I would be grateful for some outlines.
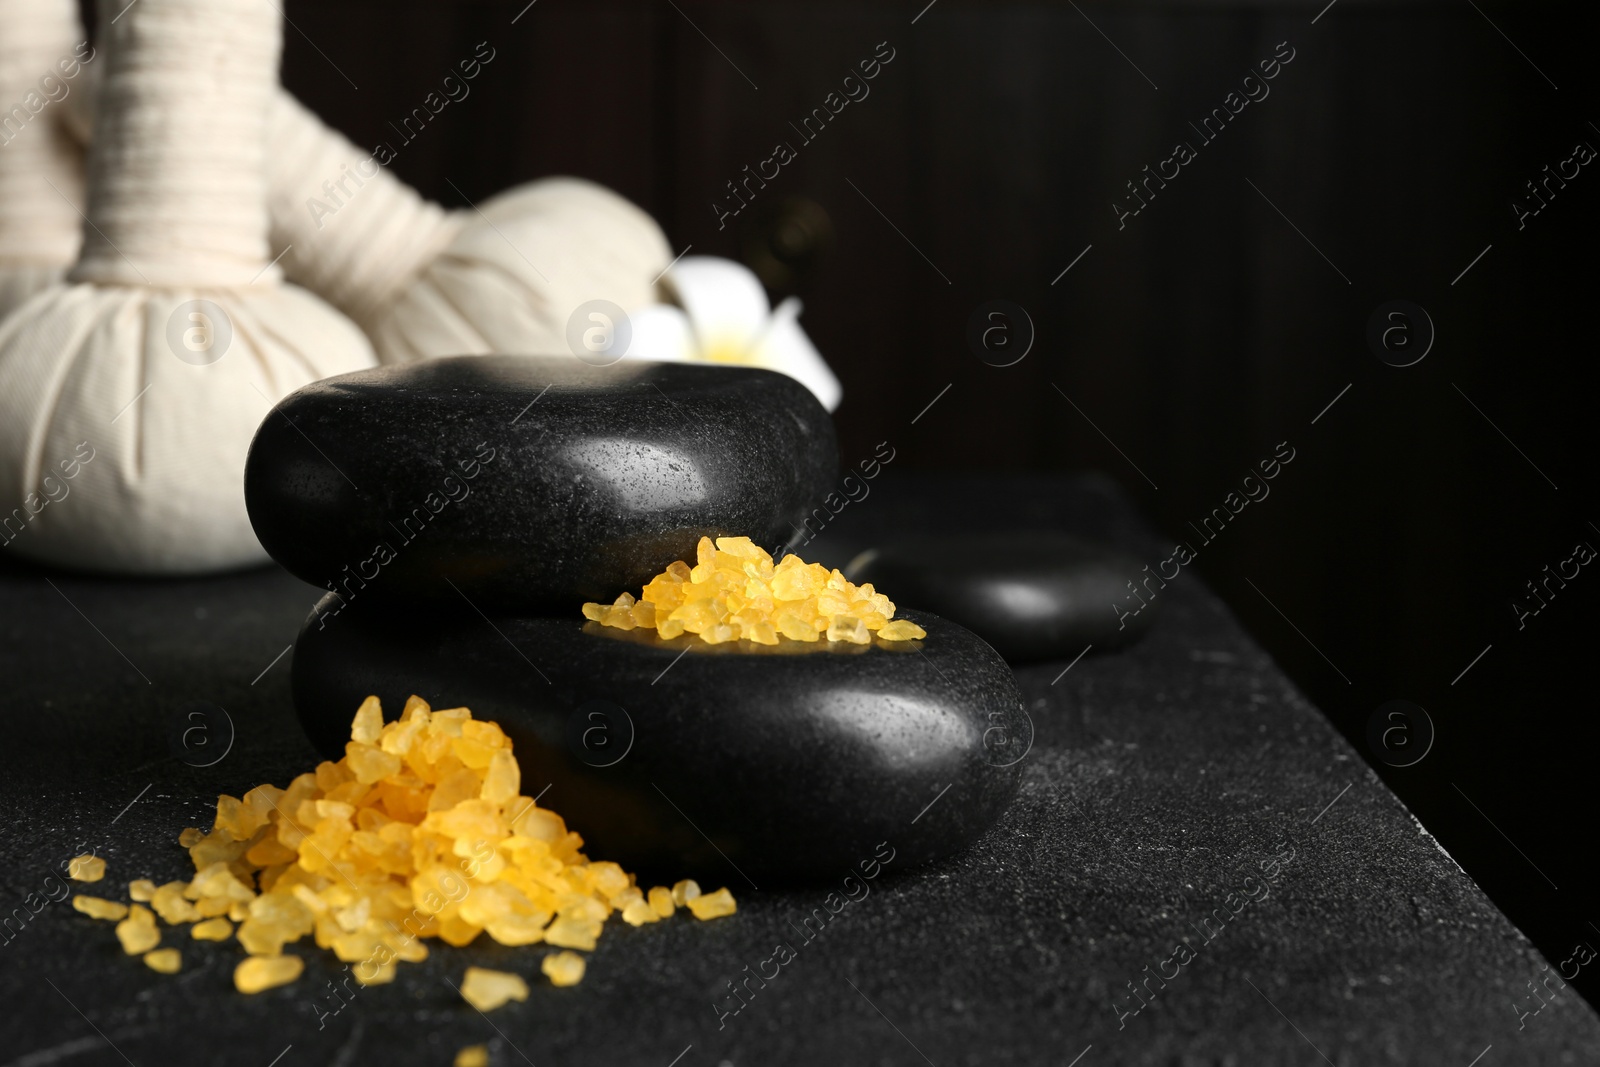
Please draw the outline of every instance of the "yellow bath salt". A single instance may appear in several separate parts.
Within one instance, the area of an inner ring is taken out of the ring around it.
[[[86,854],[72,858],[68,863],[67,874],[70,879],[83,882],[98,882],[104,877],[106,867],[105,861],[101,858]]]
[[[689,901],[698,897],[701,893],[698,883],[690,878],[675,883],[670,890],[670,895],[674,904],[679,907],[686,906]]]
[[[689,900],[687,906],[697,919],[706,920],[730,915],[736,912],[736,902],[727,888],[722,888],[712,893],[700,895]]]
[[[163,884],[155,890],[149,899],[152,910],[170,925],[196,921],[200,916],[194,904],[184,896],[189,887],[187,883],[176,881]]]
[[[169,925],[189,924],[193,941],[235,941],[250,957],[235,970],[235,986],[249,994],[297,979],[305,964],[285,947],[310,939],[345,963],[357,981],[367,986],[395,980],[399,964],[424,961],[431,938],[462,948],[482,935],[507,947],[543,943],[560,949],[592,950],[612,914],[636,925],[659,921],[700,890],[690,881],[646,893],[620,865],[584,855],[582,837],[524,793],[511,741],[496,723],[474,719],[467,708],[436,709],[412,696],[398,720],[386,723],[378,699],[370,696],[356,713],[345,755],[297,777],[284,788],[262,784],[238,797],[220,796],[210,831],[186,830],[178,837],[195,869],[189,880],[131,882],[132,907],[80,896],[73,906],[88,915],[118,920],[117,935],[128,955],[144,955],[161,942],[156,916]],[[491,1000],[523,979],[475,969],[468,974],[478,1000]]]
[[[128,916],[118,923],[115,929],[116,934],[126,954],[131,955],[142,955],[158,945],[161,935],[151,911],[138,903],[131,905]]]
[[[154,882],[148,879],[136,879],[128,884],[128,890],[130,899],[136,902],[150,902],[157,888]]]
[[[453,1062],[453,1067],[488,1067],[489,1060],[487,1048],[482,1044],[463,1047],[457,1053]]]
[[[601,924],[599,920],[566,916],[560,916],[546,928],[544,942],[559,947],[581,949],[587,951],[593,950],[601,930]]]
[[[168,947],[151,951],[145,954],[143,958],[147,966],[160,973],[167,974],[177,973],[181,967],[181,955],[177,949]]]
[[[481,1012],[487,1012],[499,1007],[511,1000],[526,1001],[530,989],[520,975],[485,968],[469,967],[459,987],[462,998]]]
[[[632,926],[638,926],[659,921],[661,917],[648,903],[642,900],[631,901],[623,910],[622,915],[623,920]]]
[[[887,623],[877,631],[877,636],[883,640],[900,641],[920,639],[926,636],[926,632],[918,625],[908,620],[901,619],[891,621]]]
[[[688,632],[711,644],[740,639],[775,646],[781,637],[810,643],[823,639],[868,645],[874,637],[890,641],[922,639],[926,631],[908,620],[893,620],[895,605],[868,582],[858,587],[836,570],[805,562],[791,553],[775,564],[770,555],[747,537],[700,538],[695,566],[677,560],[644,587],[639,599],[624,591],[613,604],[584,603],[584,617],[605,626],[627,630],[638,628],[654,629],[661,638],[672,638]]]
[[[269,957],[253,957],[245,960],[236,967],[234,977],[236,989],[241,993],[252,994],[292,982],[299,977],[304,968],[304,962],[300,957],[292,955]]]
[[[85,895],[73,895],[72,902],[74,909],[95,919],[120,920],[126,917],[129,909],[125,904]]]
[[[192,916],[176,921],[185,922],[219,916],[232,916],[238,906],[237,902],[231,901],[224,897],[206,897],[194,903]]]
[[[661,918],[668,918],[674,914],[676,907],[671,890],[661,886],[657,886],[650,889],[648,896],[648,903],[652,910]]]
[[[582,980],[586,969],[586,963],[583,957],[569,951],[562,951],[545,956],[541,963],[541,970],[550,980],[553,985],[562,987],[576,985]]]

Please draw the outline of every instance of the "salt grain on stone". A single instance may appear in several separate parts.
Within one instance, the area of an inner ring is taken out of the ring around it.
[[[586,969],[585,959],[572,952],[564,951],[547,955],[541,963],[541,970],[555,986],[562,987],[575,985],[581,981]]]
[[[144,961],[151,969],[164,974],[175,974],[181,969],[181,955],[177,949],[168,947],[151,951],[143,956]]]
[[[237,990],[242,993],[252,994],[291,982],[298,978],[303,971],[304,963],[300,957],[292,955],[271,957],[252,957],[239,964],[235,970],[234,979]]]
[[[673,915],[676,907],[671,890],[661,886],[657,886],[650,889],[648,896],[648,902],[653,911],[661,918],[668,918]]]
[[[94,882],[99,881],[104,877],[106,866],[104,859],[90,855],[82,855],[73,858],[69,861],[67,871],[68,877],[73,880],[85,882]]]
[[[120,920],[128,915],[128,906],[121,903],[84,895],[74,895],[72,902],[74,909],[95,919]]]
[[[511,1000],[525,1001],[529,994],[529,989],[524,979],[515,974],[485,968],[469,967],[460,985],[460,993],[467,1002],[481,1012],[487,1012],[499,1007]]]
[[[161,935],[151,911],[140,904],[133,904],[129,910],[129,915],[116,925],[116,934],[125,952],[129,955],[141,955],[159,945]]]
[[[737,910],[735,901],[730,891],[726,888],[722,888],[712,893],[701,895],[689,900],[687,906],[697,919],[706,920],[734,914]]]

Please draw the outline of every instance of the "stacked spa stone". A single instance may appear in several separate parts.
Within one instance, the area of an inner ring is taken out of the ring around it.
[[[543,789],[596,854],[648,873],[695,873],[728,883],[826,878],[858,862],[888,838],[907,866],[961,849],[992,824],[1013,794],[1032,734],[1010,669],[988,644],[960,626],[920,610],[899,612],[927,630],[921,642],[708,644],[691,634],[663,640],[652,630],[615,631],[584,620],[580,606],[640,588],[676,560],[692,560],[700,537],[745,536],[778,553],[837,477],[837,445],[827,411],[794,379],[758,369],[631,361],[600,369],[571,359],[487,356],[440,360],[363,371],[317,382],[283,399],[258,430],[246,470],[246,501],[261,544],[292,573],[327,590],[297,641],[293,667],[296,708],[310,739],[330,757],[341,753],[355,709],[369,693],[398,710],[413,692],[437,707],[465,706],[508,731],[531,789]]]

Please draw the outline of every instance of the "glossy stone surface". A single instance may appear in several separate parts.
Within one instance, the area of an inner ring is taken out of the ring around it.
[[[1126,645],[1148,629],[1157,611],[1156,598],[1138,599],[1128,582],[1145,594],[1144,578],[1158,593],[1161,583],[1129,555],[1057,533],[1019,531],[899,539],[859,554],[845,570],[851,582],[871,582],[897,603],[935,612],[974,631],[1011,662],[1074,657],[1089,645],[1102,651]]]
[[[899,870],[962,850],[998,818],[1014,793],[1033,734],[1010,669],[986,644],[955,624],[926,614],[911,614],[929,633],[923,641],[866,645],[736,642],[712,647],[687,636],[664,641],[647,631],[617,632],[580,619],[449,617],[399,620],[371,609],[312,615],[295,646],[293,682],[297,712],[311,740],[327,755],[342,753],[354,711],[366,694],[376,693],[392,719],[412,692],[438,707],[469,706],[477,718],[497,720],[513,739],[526,793],[563,815],[587,841],[589,854],[659,878],[698,877],[707,888],[837,879],[888,841]]]
[[[675,559],[691,559],[699,536],[744,535],[772,548],[794,535],[794,520],[831,487],[837,472],[837,445],[830,417],[807,390],[786,375],[748,368],[628,361],[597,369],[570,357],[483,356],[446,359],[358,372],[316,382],[286,397],[262,423],[251,448],[244,481],[250,520],[267,551],[298,577],[357,601],[471,603],[486,612],[567,613],[588,600],[610,602],[624,589],[635,591]]]

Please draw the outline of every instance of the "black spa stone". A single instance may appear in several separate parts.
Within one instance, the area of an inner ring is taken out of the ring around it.
[[[351,611],[313,613],[294,646],[293,687],[297,714],[314,744],[331,758],[342,754],[355,710],[369,693],[380,696],[387,719],[396,718],[413,692],[437,707],[468,706],[476,718],[496,720],[512,739],[522,771],[522,792],[563,815],[587,842],[586,852],[659,880],[696,876],[706,888],[838,880],[886,843],[898,871],[959,851],[992,825],[1013,797],[1033,733],[1011,670],[982,640],[953,623],[922,613],[906,613],[928,631],[924,641],[865,645],[785,642],[773,648],[742,642],[711,646],[687,635],[663,642],[651,631],[622,632],[579,619],[480,617],[469,612],[422,622],[355,605]]]
[[[1128,555],[1068,536],[1046,532],[1013,531],[974,535],[927,536],[898,539],[860,554],[848,565],[847,576],[855,583],[871,582],[897,603],[933,611],[974,631],[1012,663],[1074,657],[1092,644],[1097,651],[1124,646],[1147,630],[1156,612],[1161,582]]]
[[[758,369],[633,361],[597,369],[570,357],[483,356],[445,359],[351,373],[313,383],[282,399],[256,432],[245,471],[246,502],[253,527],[266,550],[296,576],[341,593],[344,602],[469,602],[488,613],[575,612],[585,600],[611,602],[622,590],[637,590],[674,560],[691,559],[700,536],[745,535],[773,549],[793,537],[796,520],[831,486],[837,471],[837,444],[830,417],[805,387],[785,375]]]

